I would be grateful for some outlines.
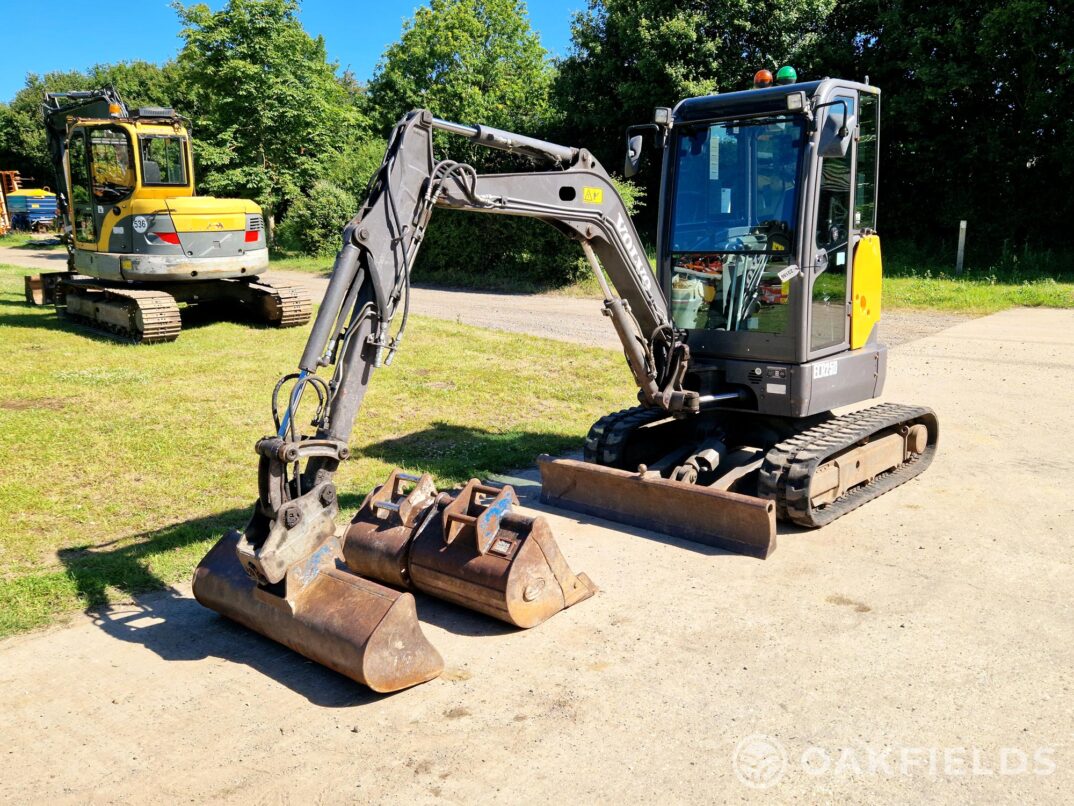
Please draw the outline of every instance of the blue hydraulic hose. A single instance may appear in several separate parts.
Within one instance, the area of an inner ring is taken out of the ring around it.
[[[305,380],[309,373],[305,370],[301,370],[296,381],[295,387],[290,397],[289,404],[286,410],[279,429],[278,437],[284,438],[289,426],[293,410],[299,403]]]

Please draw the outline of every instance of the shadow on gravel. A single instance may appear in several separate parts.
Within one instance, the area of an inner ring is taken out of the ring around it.
[[[91,605],[86,611],[105,632],[120,640],[141,644],[168,661],[195,661],[213,657],[250,666],[319,705],[338,708],[374,701],[380,697],[362,686],[214,613],[168,585],[152,571],[154,560],[204,543],[204,548],[193,551],[199,558],[228,529],[243,525],[249,517],[249,508],[236,509],[141,534],[129,539],[60,550],[60,558],[82,597]],[[131,597],[132,604],[108,605],[106,593],[110,589]]]
[[[133,604],[92,609],[88,611],[98,626],[113,638],[143,645],[167,661],[199,661],[214,657],[228,662],[246,665],[306,698],[315,705],[334,708],[361,705],[377,701],[383,696],[213,612],[203,607],[194,600],[171,589],[164,593],[151,594],[136,598]]]

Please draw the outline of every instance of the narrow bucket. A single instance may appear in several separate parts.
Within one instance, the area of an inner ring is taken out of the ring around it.
[[[544,517],[529,517],[511,510],[517,499],[511,486],[490,487],[473,478],[458,495],[430,495],[431,477],[408,477],[415,485],[408,494],[398,482],[400,474],[395,470],[387,482],[369,495],[345,533],[343,552],[349,569],[399,587],[409,587],[524,628],[534,627],[557,613],[592,596],[597,589],[584,573],[573,574],[561,552]]]
[[[538,462],[542,484],[541,501],[550,505],[763,559],[774,550],[776,541],[775,502],[721,490],[658,478],[647,478],[639,474],[580,461],[540,456]]]
[[[209,552],[194,572],[193,589],[197,602],[378,692],[393,692],[431,680],[443,672],[443,659],[421,632],[413,595],[389,589],[353,574],[344,567],[338,539],[331,536],[305,560],[294,565],[279,585],[260,587],[244,572],[235,553],[241,534],[235,530],[224,536]]]

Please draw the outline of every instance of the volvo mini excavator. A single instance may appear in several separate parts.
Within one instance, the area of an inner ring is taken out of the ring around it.
[[[603,308],[621,341],[641,405],[599,419],[588,434],[583,461],[540,458],[543,501],[763,558],[774,548],[776,517],[811,527],[826,523],[925,470],[937,448],[938,420],[927,407],[886,404],[838,416],[831,411],[879,396],[885,379],[886,349],[878,340],[881,264],[875,225],[879,89],[855,82],[827,79],[692,99],[656,111],[654,122],[628,131],[628,174],[638,167],[644,128],[652,131],[663,158],[656,273],[650,266],[627,211],[608,174],[589,152],[491,128],[446,122],[421,109],[410,113],[396,126],[362,208],[346,228],[328,289],[296,372],[282,378],[272,395],[276,432],[258,441],[259,497],[245,532],[226,535],[195,571],[194,592],[199,602],[382,692],[434,678],[442,663],[417,626],[411,590],[424,591],[527,628],[593,594],[588,577],[570,572],[543,518],[514,513],[514,491],[471,482],[457,495],[437,491],[431,478],[395,472],[369,495],[345,532],[337,532],[336,468],[348,457],[353,423],[375,370],[391,365],[407,330],[411,270],[434,208],[538,218],[579,243],[604,293]],[[433,135],[439,130],[543,164],[531,171],[482,175],[466,164],[434,158]],[[315,432],[303,435],[296,425],[305,392]]]
[[[310,320],[312,305],[308,292],[298,284],[269,284],[257,276],[269,266],[262,211],[252,200],[195,197],[190,138],[182,118],[169,108],[128,108],[113,88],[97,90],[46,94],[42,110],[64,226],[63,240],[69,252],[68,271],[25,277],[26,299],[31,305],[55,304],[58,312],[85,324],[142,343],[174,341],[182,328],[178,303],[228,303],[260,321],[281,327],[301,326]]]

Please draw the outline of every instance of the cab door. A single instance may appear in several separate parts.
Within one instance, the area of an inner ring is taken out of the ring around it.
[[[98,239],[98,227],[94,209],[89,167],[89,156],[85,129],[74,129],[69,138],[67,146],[67,162],[68,182],[70,190],[70,204],[74,242],[78,249],[96,251]]]
[[[849,345],[851,286],[854,252],[859,233],[855,227],[854,186],[856,152],[853,136],[850,143],[844,156],[820,157],[814,190],[816,203],[813,238],[817,257],[810,273],[809,337],[808,358],[812,359],[847,349]],[[858,92],[848,89],[837,89],[830,95],[821,111],[818,128],[823,139],[826,126],[839,127],[857,116]]]
[[[88,139],[92,213],[97,237],[99,250],[115,253],[127,253],[131,251],[131,228],[123,223],[125,202],[132,196],[137,184],[131,135],[124,127],[117,125],[97,126],[88,129]]]

